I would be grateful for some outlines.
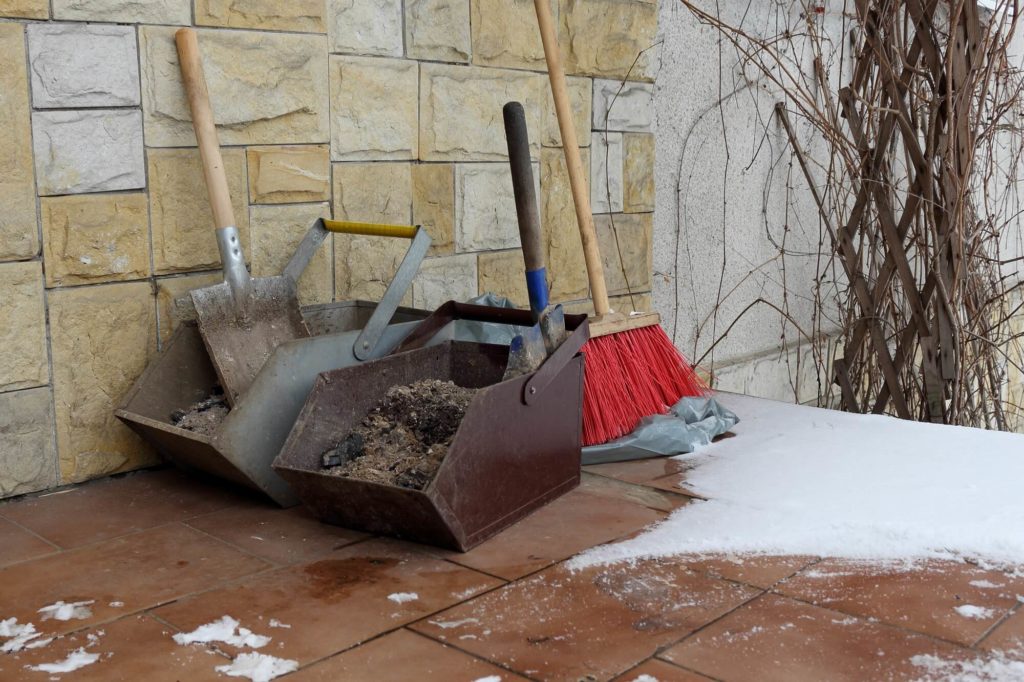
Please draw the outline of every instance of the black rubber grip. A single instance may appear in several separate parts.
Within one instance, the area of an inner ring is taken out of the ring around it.
[[[529,138],[524,108],[520,102],[509,102],[503,108],[504,123],[513,184],[518,222],[526,270],[531,272],[546,267],[542,245],[540,218],[530,156]]]

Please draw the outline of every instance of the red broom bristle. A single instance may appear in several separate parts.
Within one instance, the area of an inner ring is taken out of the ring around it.
[[[591,339],[583,348],[585,359],[583,442],[585,446],[603,443],[631,432],[645,416],[664,413],[682,397],[704,395],[708,389],[659,325],[654,325]]]

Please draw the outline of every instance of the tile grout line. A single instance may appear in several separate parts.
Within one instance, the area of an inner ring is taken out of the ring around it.
[[[987,629],[971,646],[972,649],[979,650],[980,645],[998,630],[1005,623],[1022,610],[1024,603],[1018,600],[1016,604],[1009,609],[1004,615]]]

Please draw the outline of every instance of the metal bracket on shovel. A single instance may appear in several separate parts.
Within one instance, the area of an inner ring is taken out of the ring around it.
[[[365,361],[378,358],[386,353],[378,347],[385,329],[393,317],[410,286],[431,244],[431,239],[427,231],[420,226],[393,226],[318,219],[300,244],[285,269],[284,274],[296,281],[330,232],[369,236],[387,236],[411,239],[411,243],[403,259],[385,292],[354,344],[353,353],[357,359]]]
[[[454,320],[467,320],[512,325],[531,328],[535,325],[532,311],[509,308],[499,308],[447,301],[419,324],[400,346],[394,350],[395,354],[424,347],[433,336]],[[565,328],[571,332],[557,348],[529,378],[523,385],[522,402],[527,405],[532,405],[571,359],[578,353],[589,339],[589,323],[586,315],[565,315]]]

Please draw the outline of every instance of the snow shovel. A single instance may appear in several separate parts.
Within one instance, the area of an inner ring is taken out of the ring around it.
[[[228,401],[233,406],[248,387],[274,349],[283,342],[310,336],[299,307],[295,280],[287,276],[252,278],[246,268],[238,231],[236,227],[195,30],[185,28],[176,32],[176,42],[184,84],[188,98],[213,215],[224,276],[223,283],[191,291],[202,337]]]
[[[514,339],[510,345],[509,360],[505,374],[505,380],[535,372],[548,356],[560,346],[566,337],[564,313],[560,305],[549,306],[544,252],[541,239],[541,227],[530,156],[528,131],[523,105],[518,102],[509,102],[502,109],[520,234],[526,270],[526,279],[531,311],[536,323]]]

